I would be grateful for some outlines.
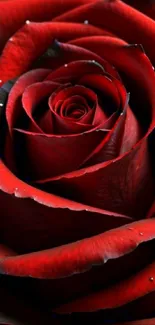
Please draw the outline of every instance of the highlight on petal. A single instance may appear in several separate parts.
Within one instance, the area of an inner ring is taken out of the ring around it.
[[[53,22],[41,23],[31,22],[30,24],[26,24],[18,31],[13,36],[13,41],[9,40],[3,50],[0,58],[0,62],[1,78],[3,82],[18,76],[30,69],[33,64],[49,47],[52,44],[57,55],[59,56],[59,46],[55,47],[55,39],[58,39],[63,42],[69,41],[79,37],[95,35],[103,35],[104,33],[101,29],[91,26],[83,24],[73,23],[64,23],[66,22],[59,23]]]
[[[92,0],[75,0],[73,1],[67,0],[63,3],[60,1],[55,0],[51,2],[50,0],[43,1],[41,0],[31,0],[31,4],[27,5],[27,1],[22,1],[22,4],[18,0],[14,1],[9,1],[5,2],[1,1],[0,4],[0,11],[3,12],[3,17],[2,15],[0,24],[1,36],[1,41],[0,46],[2,50],[5,43],[9,38],[13,34],[27,21],[50,21],[56,16],[69,10],[80,6],[91,1]]]
[[[149,219],[136,222],[124,226],[104,233],[93,237],[76,242],[66,245],[43,251],[37,252],[16,256],[5,257],[0,260],[0,272],[3,274],[8,274],[18,276],[28,276],[40,278],[46,278],[53,279],[60,278],[83,272],[90,270],[92,266],[105,264],[110,259],[115,259],[131,252],[140,244],[155,239],[155,233],[154,231],[155,223],[154,219]],[[154,273],[154,264],[153,264],[147,268],[147,273],[149,270]],[[144,236],[140,236],[142,232]],[[155,288],[154,286],[150,288]]]

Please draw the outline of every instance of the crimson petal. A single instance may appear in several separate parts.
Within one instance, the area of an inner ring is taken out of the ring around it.
[[[154,230],[155,226],[155,219],[150,219],[131,223],[132,224],[118,228],[90,238],[66,245],[43,251],[16,256],[5,257],[0,260],[0,272],[3,274],[8,274],[18,276],[28,276],[40,278],[46,278],[53,279],[60,278],[72,275],[75,273],[80,273],[91,269],[95,265],[101,265],[105,263],[110,259],[115,259],[131,252],[135,249],[142,243],[155,239],[155,234]],[[146,290],[146,285],[150,291],[155,290],[154,284],[149,283],[149,279],[147,276],[147,285],[145,280],[144,287],[142,284],[142,289]],[[154,263],[146,268],[146,273],[151,275],[154,270]],[[127,294],[130,293],[127,289]],[[119,284],[115,286],[119,286]],[[142,275],[143,277],[143,270]]]
[[[86,3],[91,0],[75,0],[73,1],[67,0],[62,5],[61,1],[54,0],[54,1],[47,0],[46,2],[42,0],[32,0],[30,5],[28,6],[26,0],[21,3],[17,0],[12,3],[12,1],[6,2],[8,3],[2,2],[0,4],[0,11],[4,13],[2,18],[0,27],[1,31],[1,49],[5,43],[11,35],[17,31],[23,25],[27,19],[34,21],[46,21],[51,20],[58,15],[73,8],[75,8]],[[11,11],[11,16],[9,15]]]
[[[49,119],[46,118],[46,124],[43,123],[42,118],[41,119],[43,128],[39,127],[40,122],[39,120],[39,124],[37,120],[37,123],[34,118],[35,110],[37,110],[37,106],[41,101],[42,100],[47,97],[61,85],[59,83],[47,82],[43,81],[45,82],[38,83],[34,83],[25,89],[22,96],[22,101],[23,107],[26,113],[29,117],[33,125],[29,127],[30,132],[31,131],[37,131],[40,133],[46,132],[47,130],[47,133],[53,133],[52,116],[48,115]]]
[[[113,1],[102,1],[96,0],[93,4],[91,3],[86,4],[63,14],[55,18],[54,21],[59,22],[64,21],[73,22],[84,22],[86,13],[87,13],[87,18],[90,23],[101,28],[106,29],[118,36],[119,38],[123,39],[128,42],[142,43],[145,48],[148,55],[151,59],[154,64],[155,60],[155,50],[152,46],[155,36],[155,22],[151,19],[134,9],[122,2],[117,0]]]
[[[117,212],[129,215],[136,218],[143,218],[152,203],[154,195],[154,189],[150,158],[148,150],[148,146],[147,139],[143,139],[139,144],[134,147],[134,149],[120,157],[110,161],[93,166],[84,168],[78,171],[72,172],[68,174],[45,180],[41,182],[44,189],[49,189],[55,187],[64,191],[66,187],[72,194],[72,199],[76,198],[79,202],[83,202],[102,208],[110,209]],[[139,205],[139,201],[141,201],[141,205]]]
[[[100,130],[88,131],[84,133],[69,135],[51,135],[31,132],[20,129],[16,129],[16,136],[23,137],[23,139],[26,152],[27,166],[28,175],[27,176],[34,180],[48,178],[63,174],[70,171],[76,170],[82,163],[90,153],[98,144],[103,138],[107,134],[108,130]],[[43,157],[40,161],[40,154]]]
[[[0,58],[0,62],[1,78],[3,82],[18,76],[30,69],[32,65],[47,49],[54,41],[54,51],[55,49],[55,44],[54,40],[58,38],[61,41],[68,41],[76,38],[85,36],[90,35],[103,35],[103,31],[93,26],[83,24],[65,23],[66,22],[60,23],[49,22],[47,23],[35,23],[31,22],[30,24],[26,24],[14,35],[12,40],[8,40]],[[59,53],[59,48],[55,51]]]
[[[20,100],[25,88],[33,83],[41,81],[46,77],[49,72],[49,70],[45,69],[36,69],[38,70],[33,70],[28,72],[19,78],[11,90],[8,97],[8,101],[6,107],[6,117],[9,129],[10,134],[12,134],[12,130],[19,117],[22,114],[23,110],[21,106]]]

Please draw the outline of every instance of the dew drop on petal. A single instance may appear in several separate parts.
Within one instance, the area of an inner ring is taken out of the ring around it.
[[[65,64],[64,67],[68,67],[68,64]]]
[[[138,233],[142,236],[145,234],[142,232]]]
[[[30,24],[30,21],[28,20],[26,20],[26,24]]]
[[[155,278],[151,277],[148,279],[152,282],[155,280],[153,279]]]
[[[89,24],[89,21],[88,20],[84,20],[84,24],[87,24],[85,25]]]

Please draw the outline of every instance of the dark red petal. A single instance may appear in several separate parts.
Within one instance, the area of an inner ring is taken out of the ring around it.
[[[26,113],[29,117],[32,124],[32,127],[28,128],[32,131],[41,133],[45,132],[49,133],[53,133],[52,116],[51,117],[48,113],[48,120],[46,117],[46,123],[45,126],[41,117],[42,124],[42,128],[38,125],[40,125],[40,121],[35,120],[33,116],[36,110],[36,114],[37,112],[37,107],[43,99],[47,97],[47,104],[48,102],[48,97],[61,85],[58,83],[56,83],[44,81],[39,83],[34,83],[26,88],[22,95],[22,104],[24,109]]]
[[[61,41],[67,41],[72,40],[79,37],[95,35],[103,35],[103,31],[93,26],[83,24],[69,23],[53,23],[35,23],[31,22],[30,24],[26,24],[14,35],[12,40],[8,40],[0,58],[1,80],[4,82],[9,79],[16,77],[30,69],[35,60],[39,58],[47,49],[53,42],[57,38]],[[59,48],[58,51],[59,54]]]
[[[107,37],[94,37],[90,38],[88,37],[74,41],[75,44],[82,46],[91,50],[101,56],[103,55],[105,59],[106,59],[117,68],[119,72],[122,72],[125,77],[125,81],[127,81],[128,87],[131,92],[131,99],[132,95],[135,103],[135,112],[142,120],[146,118],[147,120],[150,113],[150,110],[152,110],[153,119],[155,112],[154,108],[155,100],[154,86],[155,80],[155,76],[153,68],[148,58],[143,51],[142,47],[139,45],[128,45],[123,46],[124,42],[118,39],[111,38]],[[138,107],[141,111],[139,113]],[[112,54],[115,53],[115,55]]]
[[[95,150],[91,152],[91,153],[84,162],[83,166],[94,165],[98,163],[102,163],[109,160],[117,158],[119,155],[125,126],[126,118],[126,113],[128,109],[130,109],[128,106],[129,99],[129,95],[127,95],[126,91],[122,84],[120,84],[118,80],[118,89],[117,89],[120,99],[120,104],[121,102],[119,109],[121,113],[119,113],[120,115],[118,119],[115,124],[111,130],[107,135],[107,137],[103,139],[95,149]]]
[[[15,256],[16,254],[13,250],[2,244],[0,244],[0,257],[1,259],[8,256]]]
[[[134,300],[144,296],[153,291],[155,291],[155,263],[152,263],[141,271],[129,278],[109,288],[102,291],[102,290],[98,292],[72,302],[60,307],[56,311],[61,313],[82,312],[90,312],[103,309],[114,308],[118,307],[127,303]]]
[[[106,29],[128,42],[135,43],[142,43],[148,55],[151,59],[154,64],[155,60],[155,50],[152,46],[155,36],[155,22],[129,6],[125,4],[121,1],[116,0],[114,1],[94,1],[94,4],[90,3],[65,13],[54,19],[54,21],[60,22],[61,21],[84,22],[86,15],[90,24]]]
[[[107,133],[108,131],[104,130],[100,130],[88,131],[84,133],[71,135],[56,135],[40,134],[22,130],[20,129],[16,129],[16,136],[22,137],[24,138],[25,148],[23,154],[23,156],[25,152],[27,163],[27,170],[28,174],[27,176],[34,180],[39,179],[43,179],[52,177],[63,174],[70,171],[76,170],[82,163],[90,153],[94,149]],[[42,159],[39,158],[42,156]]]
[[[122,142],[120,150],[120,154],[122,154],[128,151],[141,139],[142,133],[140,126],[140,124],[137,120],[134,114],[130,108],[129,106],[126,113],[126,117],[124,131]]]
[[[125,322],[122,323],[118,323],[120,324],[116,323],[116,325],[154,325],[155,323],[155,318],[151,318],[151,319],[138,320],[126,322],[124,323]]]
[[[63,102],[67,99],[71,99],[76,95],[84,98],[90,107],[91,113],[90,111],[91,116],[94,110],[95,113],[95,109],[97,104],[97,97],[95,93],[90,89],[83,86],[77,85],[73,86],[67,87],[57,89],[57,91],[50,96],[49,101],[49,106],[51,110],[52,114],[55,131],[56,134],[71,134],[82,133],[86,131],[91,130],[92,128],[91,124],[82,124],[84,123],[82,120],[75,124],[75,122],[71,120],[63,118],[60,114],[57,113],[58,108],[61,110],[62,101]]]
[[[155,5],[153,0],[146,0],[148,1],[142,0],[124,0],[124,2],[142,12],[146,15],[150,16],[153,19],[155,19]]]
[[[36,62],[35,62],[34,66],[37,67],[51,68],[55,70],[57,68],[64,64],[71,63],[69,62],[80,60],[94,60],[100,64],[104,66],[105,65],[108,72],[112,75],[117,78],[119,78],[117,71],[112,67],[102,58],[94,52],[88,50],[82,47],[67,43],[63,43],[56,41],[55,41],[51,47],[47,51],[47,56],[45,51],[45,54]]]
[[[22,76],[17,80],[15,84],[12,88],[9,94],[6,109],[6,117],[10,133],[12,133],[12,130],[19,117],[22,113],[23,111],[20,100],[25,88],[34,83],[41,81],[46,77],[49,72],[49,70],[45,69],[36,69],[38,70],[33,70],[28,72]]]
[[[14,175],[7,168],[1,160],[0,162],[0,168],[1,172],[0,185],[1,189],[0,194],[1,211],[3,211],[0,221],[0,233],[2,242],[4,242],[15,250],[22,252],[27,252],[54,247],[84,238],[86,238],[107,230],[118,227],[131,221],[132,219],[128,217],[120,215],[114,212],[99,209],[72,201],[40,190],[23,182]]]
[[[63,3],[59,0],[55,0],[51,2],[50,0],[45,0],[47,1],[41,0],[32,0],[28,6],[27,1],[18,2],[20,1],[16,0],[14,2],[10,1],[4,2],[0,2],[0,11],[3,12],[3,16],[1,18],[0,28],[1,32],[1,49],[10,36],[18,30],[24,24],[27,19],[34,21],[46,21],[51,20],[55,17],[71,9],[90,2],[92,0],[75,0],[73,1],[67,0]]]
[[[115,86],[115,82],[106,76],[94,74],[87,74],[89,75],[84,75],[80,80],[79,78],[79,83],[85,86],[92,88],[98,93],[98,91],[102,93],[102,96],[107,97],[107,101],[111,99],[113,100],[115,108],[116,111],[118,107],[119,109],[120,103],[120,96],[116,86],[117,86],[117,82]]]
[[[154,189],[150,158],[148,148],[147,139],[143,139],[133,150],[116,159],[79,170],[50,180],[45,180],[42,185],[45,190],[48,185],[48,188],[55,186],[62,191],[66,189],[72,193],[72,199],[76,198],[79,202],[83,202],[102,208],[110,209],[117,212],[129,215],[135,218],[143,218],[152,203],[154,195]]]
[[[104,74],[105,72],[105,67],[101,65],[97,62],[93,60],[81,60],[77,61],[71,62],[70,63],[63,66],[51,72],[46,78],[46,80],[51,81],[57,81],[61,83],[67,83],[78,82],[78,81],[83,75],[91,73],[92,74]]]
[[[130,253],[142,243],[149,241],[155,238],[155,220],[152,219],[135,222],[124,226],[101,234],[93,237],[66,245],[47,250],[16,256],[5,257],[0,260],[0,273],[18,276],[28,276],[40,278],[46,278],[55,279],[73,275],[75,273],[81,273],[89,270],[96,265],[101,265],[105,263],[110,259],[115,259]],[[155,286],[153,281],[149,281],[151,276],[155,278],[155,268],[154,263],[141,272],[139,279],[144,278],[144,282],[140,280],[141,286],[141,291],[137,293],[138,282],[138,276],[133,277],[133,280],[137,279],[137,287],[133,286],[133,292],[126,287],[126,295],[123,289],[119,299],[116,303],[115,295],[113,295],[113,301],[108,299],[108,294],[106,299],[100,301],[106,306],[99,308],[111,308],[115,299],[115,306],[121,304],[120,301],[124,298],[124,302],[128,302],[130,295],[134,299],[148,292],[155,290]],[[116,287],[118,291],[123,285],[119,284]],[[79,311],[82,311],[82,307],[86,308],[85,304],[80,306]],[[111,292],[115,290],[110,289],[106,289]],[[133,282],[130,279],[126,282]],[[136,292],[136,297],[132,294]],[[97,308],[94,304],[94,310]],[[88,309],[89,311],[89,305],[87,305]]]

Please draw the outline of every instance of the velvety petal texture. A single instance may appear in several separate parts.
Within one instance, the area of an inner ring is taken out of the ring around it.
[[[154,71],[155,57],[154,41],[155,37],[154,6],[153,1],[89,0],[7,0],[0,2],[0,106],[0,290],[1,295],[0,312],[0,324],[19,325],[53,325],[74,324],[151,325],[155,324],[155,218],[155,75]]]

